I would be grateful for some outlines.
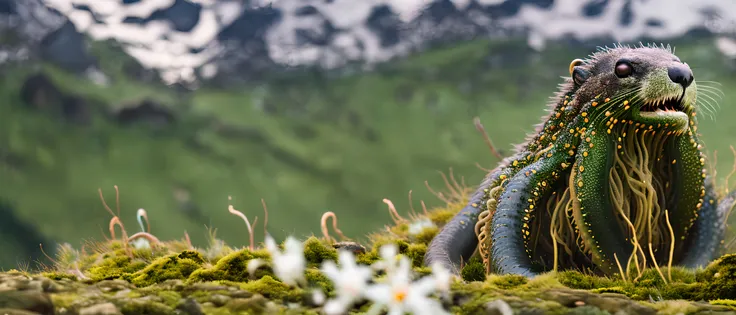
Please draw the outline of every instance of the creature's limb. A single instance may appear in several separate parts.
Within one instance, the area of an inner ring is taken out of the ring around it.
[[[588,148],[578,151],[576,162],[573,166],[571,188],[573,203],[573,218],[585,246],[591,252],[594,263],[604,272],[610,275],[619,271],[615,260],[624,261],[631,255],[633,247],[618,224],[615,210],[610,200],[609,174],[614,162],[614,154],[617,154],[615,138],[604,132],[597,132],[591,131],[585,136]]]
[[[667,141],[664,155],[672,159],[666,162],[671,163],[672,173],[670,185],[672,189],[671,198],[667,203],[670,223],[676,240],[681,240],[689,234],[697,217],[698,205],[702,203],[701,207],[705,207],[709,204],[704,201],[705,193],[702,156],[692,132],[687,133]],[[676,245],[674,256],[679,257],[693,251]],[[707,218],[705,222],[712,222]],[[711,206],[715,208],[716,204]]]
[[[460,275],[460,265],[462,261],[468,261],[471,257],[476,249],[478,244],[478,240],[474,228],[481,210],[478,205],[482,204],[485,194],[484,190],[490,187],[492,178],[497,178],[502,169],[498,168],[492,172],[486,178],[477,190],[471,197],[467,205],[446,224],[432,240],[429,245],[424,260],[424,264],[428,266],[433,263],[438,262],[455,275]]]
[[[691,230],[691,234],[687,240],[685,247],[685,253],[681,265],[688,268],[699,268],[704,267],[719,255],[722,248],[722,242],[726,229],[726,220],[728,213],[736,204],[736,191],[732,192],[723,198],[719,202],[712,184],[708,181],[706,185],[706,195],[704,199],[704,203],[700,211],[696,221]]]
[[[529,224],[534,211],[539,211],[534,208],[542,197],[554,187],[563,171],[562,165],[565,159],[556,157],[540,160],[522,169],[510,179],[499,199],[495,213],[492,219],[492,241],[491,245],[492,261],[495,270],[501,274],[517,274],[532,278],[538,274],[534,267],[527,251],[527,238],[529,234]]]

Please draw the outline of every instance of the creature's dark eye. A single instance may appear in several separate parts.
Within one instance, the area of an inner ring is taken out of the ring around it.
[[[617,62],[615,66],[615,71],[616,76],[620,78],[624,78],[630,76],[633,72],[633,67],[631,63],[627,60],[622,59]]]

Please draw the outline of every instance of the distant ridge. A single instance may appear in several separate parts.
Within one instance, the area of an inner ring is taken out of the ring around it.
[[[522,33],[532,48],[543,49],[548,40],[573,39],[582,41],[599,38],[623,42],[645,37],[663,39],[678,37],[693,30],[726,35],[720,44],[725,53],[732,53],[734,42],[727,37],[736,35],[736,2],[720,0],[456,0],[293,0],[262,1],[236,0],[0,0],[0,28],[14,28],[26,41],[43,44],[55,59],[80,59],[85,40],[78,32],[95,39],[113,39],[121,43],[125,52],[135,58],[145,67],[159,70],[163,80],[170,83],[211,77],[222,71],[247,72],[271,66],[315,65],[327,68],[336,68],[352,62],[373,64],[421,49],[430,43]],[[9,51],[0,61],[25,57]],[[84,67],[84,60],[71,61],[73,66]]]

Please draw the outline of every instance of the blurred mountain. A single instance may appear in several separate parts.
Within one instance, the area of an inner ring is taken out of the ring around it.
[[[694,32],[733,35],[736,31],[736,2],[725,0],[696,1],[684,0],[436,0],[305,0],[254,1],[246,0],[0,0],[0,30],[5,38],[0,57],[2,61],[40,57],[76,71],[90,73],[104,80],[95,69],[96,59],[88,53],[87,45],[89,38],[100,40],[112,39],[147,69],[156,69],[166,83],[201,81],[206,78],[221,84],[260,79],[264,74],[297,66],[314,66],[352,71],[439,44],[478,38],[490,38],[517,35],[526,36],[529,46],[540,51],[548,40],[563,40],[585,44],[623,42],[642,39],[663,40]],[[733,40],[719,43],[725,53],[734,54]]]

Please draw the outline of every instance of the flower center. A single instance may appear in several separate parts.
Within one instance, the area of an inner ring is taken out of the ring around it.
[[[404,288],[394,291],[394,300],[398,302],[403,302],[407,295],[407,293],[406,289],[402,289]]]

